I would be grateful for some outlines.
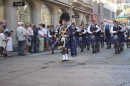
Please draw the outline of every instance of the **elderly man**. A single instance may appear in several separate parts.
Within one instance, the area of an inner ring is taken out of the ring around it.
[[[24,53],[26,42],[26,36],[27,38],[26,34],[26,30],[23,26],[23,22],[18,22],[18,28],[17,26],[16,31],[18,39],[18,44],[19,48],[18,55],[21,56],[19,55],[25,56],[25,51]]]

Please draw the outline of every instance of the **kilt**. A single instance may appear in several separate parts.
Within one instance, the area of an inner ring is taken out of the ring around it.
[[[124,41],[124,35],[121,34],[117,37],[119,37],[119,43],[123,43]]]
[[[51,46],[56,42],[56,38],[49,38],[49,46]]]
[[[85,41],[87,41],[85,36],[83,36],[82,39],[82,43],[84,44],[88,43]]]
[[[77,36],[75,36],[75,43],[77,46],[78,42],[79,37]]]
[[[92,43],[96,43],[96,39],[97,39],[96,35],[90,34],[92,35],[89,35],[90,42],[88,43],[94,44]],[[94,38],[91,37],[94,36]]]
[[[86,44],[89,43],[90,43],[90,39],[88,34],[86,37]]]
[[[104,37],[101,37],[101,41],[104,41]]]
[[[100,36],[96,36],[96,43],[100,43],[101,41],[101,37]]]
[[[66,40],[65,48],[70,48],[70,41]]]
[[[78,37],[78,43],[76,44],[83,44],[83,37]],[[81,38],[81,39],[80,40],[80,38]]]
[[[118,43],[119,41],[119,36],[117,34],[118,38],[116,39],[114,39],[115,34],[114,36],[113,34],[112,39],[112,43],[115,44],[113,43]]]

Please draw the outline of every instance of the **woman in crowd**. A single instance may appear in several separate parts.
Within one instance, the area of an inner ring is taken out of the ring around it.
[[[0,29],[0,59],[1,59],[5,58],[2,56],[5,56],[5,50],[7,39],[4,38],[6,38],[4,34],[4,30],[1,26]]]
[[[29,34],[28,30],[29,26],[27,25],[25,25],[26,33],[27,37],[26,42],[26,54],[30,54],[29,51],[29,46],[31,46],[31,39],[29,38]]]

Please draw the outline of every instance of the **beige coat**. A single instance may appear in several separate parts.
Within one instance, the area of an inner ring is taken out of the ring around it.
[[[4,41],[5,37],[4,33],[0,33],[0,47],[3,47],[5,50],[6,45],[6,41]]]

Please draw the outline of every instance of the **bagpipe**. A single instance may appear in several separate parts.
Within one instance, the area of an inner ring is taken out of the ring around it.
[[[69,27],[69,26],[66,25],[60,28],[62,29],[60,30],[58,36],[59,34],[59,36],[56,41],[56,42],[52,45],[51,50],[55,45],[56,44],[58,43],[58,49],[63,49],[61,48],[65,47],[66,40],[64,36],[63,38],[64,33],[66,33]],[[59,41],[60,41],[61,42],[59,42]]]

